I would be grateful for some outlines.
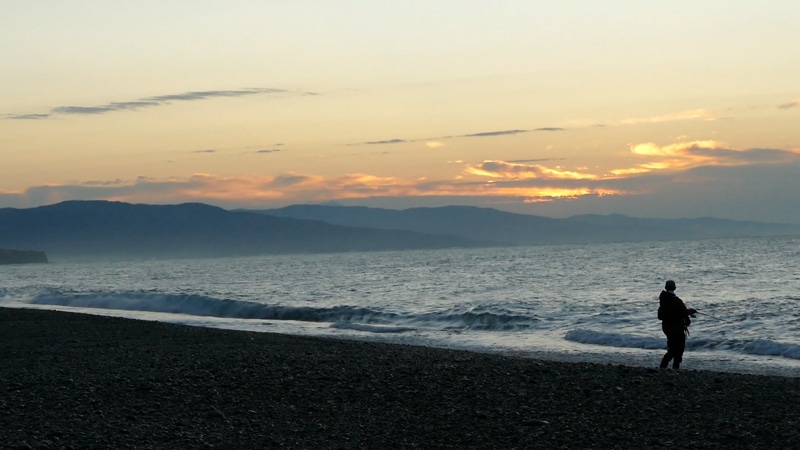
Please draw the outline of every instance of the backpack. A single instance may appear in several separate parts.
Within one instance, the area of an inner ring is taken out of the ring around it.
[[[677,310],[674,305],[674,297],[670,296],[665,298],[659,297],[659,306],[657,314],[659,320],[672,320],[676,319],[679,314]]]
[[[658,309],[657,314],[658,319],[662,321],[668,318],[671,314],[668,314],[671,312],[672,308],[670,305],[666,305],[660,304]]]

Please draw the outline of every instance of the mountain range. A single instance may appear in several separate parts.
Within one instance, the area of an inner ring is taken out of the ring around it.
[[[204,204],[153,205],[103,201],[69,201],[51,205],[26,209],[0,208],[0,248],[44,251],[51,261],[70,259],[121,259],[210,257],[272,254],[453,248],[460,247],[642,241],[789,235],[800,235],[800,225],[734,221],[708,218],[692,219],[640,219],[617,215],[584,215],[561,219],[509,213],[493,209],[459,206],[397,210],[376,208],[315,205],[299,205],[267,210],[228,210]]]
[[[489,245],[485,242],[454,236],[437,235],[411,231],[371,229],[333,225],[313,220],[303,220],[238,211],[231,211],[204,204],[152,205],[102,201],[68,201],[52,205],[26,209],[0,208],[0,248],[45,251],[51,261],[62,259],[119,259],[211,257],[290,253],[308,253],[413,249],[432,249]]]
[[[579,215],[561,219],[503,212],[495,209],[463,206],[393,210],[377,208],[316,205],[295,205],[282,208],[256,211],[271,216],[323,221],[331,224],[379,229],[413,230],[420,232],[438,234],[446,233],[470,239],[488,240],[503,245],[528,245],[611,242],[653,241],[791,235],[800,235],[800,225],[739,221],[709,218],[681,219],[653,219],[633,218],[618,214],[604,215]]]

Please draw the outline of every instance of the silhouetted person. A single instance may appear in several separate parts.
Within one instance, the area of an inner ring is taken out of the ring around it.
[[[660,369],[666,369],[672,359],[673,362],[672,369],[679,369],[681,364],[686,342],[686,337],[688,334],[688,327],[691,322],[690,317],[696,313],[695,309],[687,308],[684,303],[674,292],[676,288],[676,283],[672,280],[667,280],[665,287],[659,297],[659,305],[658,316],[662,323],[662,330],[667,338],[667,346],[668,350],[662,359],[660,365]]]

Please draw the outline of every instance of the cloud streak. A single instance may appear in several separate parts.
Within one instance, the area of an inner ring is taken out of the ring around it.
[[[633,125],[647,123],[655,124],[679,121],[702,120],[706,120],[708,121],[717,119],[716,115],[713,111],[706,109],[697,109],[657,116],[642,118],[632,118],[626,119],[621,122],[624,125]]]
[[[493,131],[487,132],[482,132],[462,135],[458,137],[461,137],[469,138],[474,137],[491,137],[511,135],[531,132],[528,130],[512,129],[512,130]]]
[[[423,139],[390,139],[364,142],[351,145],[369,145],[402,143],[423,141],[430,142],[463,138],[487,138],[509,136],[538,132],[564,132],[567,128],[557,127],[540,127],[531,129],[509,129],[488,131],[436,137]],[[618,124],[627,126],[632,125],[658,124],[685,121],[713,121],[721,119],[719,112],[704,108],[689,110],[655,116],[630,118],[621,120]],[[800,100],[779,105],[779,109],[787,109],[800,107]],[[603,128],[608,126],[603,124],[591,124],[589,128]]]
[[[564,128],[552,127],[542,127],[531,130],[521,129],[516,129],[496,131],[483,132],[468,134],[461,135],[456,137],[468,138],[479,137],[492,137],[512,135],[534,132],[549,132],[564,131]]]
[[[102,114],[110,112],[130,110],[135,110],[146,107],[160,106],[160,102],[146,101],[132,101],[130,102],[114,102],[98,106],[62,106],[53,108],[50,112],[51,114],[74,115],[89,115]]]
[[[464,170],[467,174],[492,180],[516,181],[529,180],[552,181],[557,180],[578,180],[584,182],[596,182],[638,177],[653,173],[676,173],[703,167],[734,167],[790,164],[800,162],[800,151],[762,148],[742,149],[731,148],[720,142],[710,140],[682,142],[661,146],[651,142],[631,145],[630,150],[633,157],[645,160],[631,167],[618,168],[605,173],[590,173],[586,167],[570,171],[561,166],[549,167],[543,164],[546,160],[503,161],[491,160],[466,165]]]
[[[196,91],[148,97],[133,101],[111,102],[106,104],[90,106],[79,106],[71,105],[54,107],[48,113],[30,114],[7,114],[5,119],[24,120],[39,120],[49,118],[55,115],[97,115],[122,111],[135,111],[141,109],[168,105],[174,102],[196,101],[217,98],[231,98],[255,95],[288,93],[283,89],[260,88],[249,88],[251,89],[233,90]]]
[[[509,136],[534,132],[555,132],[564,131],[564,128],[556,127],[543,127],[532,129],[513,129],[492,131],[472,133],[458,135],[444,136],[433,138],[417,139],[409,140],[397,138],[373,141],[362,142],[357,144],[349,144],[352,145],[376,145],[423,142],[430,148],[442,147],[444,144],[439,141],[461,138],[487,138],[494,137]]]
[[[48,118],[52,115],[44,112],[39,114],[5,114],[5,118],[9,120],[40,120]]]
[[[562,132],[567,130],[561,127],[540,127],[531,129],[510,129],[479,132],[422,139],[398,139],[398,138],[364,142],[351,145],[366,145],[389,144],[425,141],[432,142],[462,138],[485,138],[510,136],[535,132]],[[618,124],[627,125],[659,124],[672,122],[701,120],[706,121],[712,121],[721,119],[717,111],[704,108],[700,108],[680,112],[647,117],[630,118],[622,120]],[[800,100],[779,105],[780,109],[788,109],[800,106]],[[603,124],[591,124],[589,128],[602,128],[608,126]]]
[[[515,180],[536,179],[547,180],[560,179],[583,180],[592,180],[600,178],[596,175],[564,170],[560,168],[549,168],[545,166],[537,164],[527,164],[498,161],[485,161],[479,164],[468,164],[466,170],[469,174],[493,178],[499,178]]]
[[[149,97],[142,100],[159,104],[175,101],[192,101],[223,97],[237,97],[260,94],[281,93],[287,92],[285,90],[266,88],[251,88],[253,89],[235,90],[197,91],[188,92],[177,94],[172,94]]]
[[[405,140],[396,138],[394,139],[383,140],[375,141],[371,141],[365,142],[362,144],[367,145],[375,145],[396,144],[408,142]]]
[[[415,198],[434,197],[464,198],[469,197],[511,197],[522,198],[529,202],[547,201],[556,198],[570,198],[586,195],[624,195],[622,190],[603,187],[550,183],[541,184],[534,180],[488,182],[477,180],[443,180],[403,179],[359,173],[333,177],[294,173],[289,173],[271,177],[226,177],[210,174],[197,174],[186,179],[155,180],[143,177],[131,182],[115,181],[102,183],[96,182],[73,185],[51,185],[31,188],[20,194],[0,193],[0,198],[7,204],[48,204],[71,199],[101,199],[139,203],[166,203],[201,202],[233,207],[262,207],[266,204],[284,204],[380,198],[411,197]]]

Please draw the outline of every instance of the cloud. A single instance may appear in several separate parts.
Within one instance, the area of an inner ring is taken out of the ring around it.
[[[155,102],[158,104],[174,101],[190,101],[203,100],[211,98],[224,97],[237,97],[268,93],[280,93],[287,92],[281,89],[261,88],[250,88],[252,89],[234,90],[198,91],[194,91],[177,94],[172,94],[149,97],[142,100]]]
[[[630,145],[630,151],[634,156],[647,158],[649,161],[641,163],[631,168],[616,169],[610,172],[615,175],[627,175],[662,170],[684,170],[706,166],[735,166],[789,163],[800,160],[800,152],[788,150],[755,148],[751,149],[737,149],[729,148],[722,142],[708,140],[684,142],[660,146],[652,142]]]
[[[72,105],[53,107],[49,113],[35,114],[7,114],[6,119],[27,120],[38,120],[48,118],[54,115],[97,115],[120,111],[134,111],[139,109],[166,105],[178,101],[193,101],[224,97],[238,97],[251,95],[285,93],[286,90],[265,88],[250,88],[252,89],[207,91],[197,91],[148,97],[134,101],[112,102],[106,104],[91,106],[76,106]]]
[[[729,167],[725,166],[702,167],[672,174],[653,174],[616,181],[626,186],[631,193],[635,186],[638,190],[637,195],[610,196],[599,198],[582,197],[568,202],[551,202],[538,205],[537,210],[540,214],[552,216],[564,216],[585,213],[607,214],[613,212],[638,217],[686,218],[699,217],[712,217],[765,222],[779,222],[800,224],[800,197],[795,194],[800,191],[800,162],[785,164]]]
[[[621,122],[624,125],[632,125],[646,123],[659,123],[694,120],[715,120],[716,118],[715,113],[707,109],[695,109],[676,113],[650,117],[644,118],[632,118],[626,119]]]
[[[216,150],[214,149],[204,149],[202,150],[197,150],[193,152],[195,153],[216,153]]]
[[[800,100],[796,100],[798,101],[794,101],[782,104],[777,107],[780,109],[789,109],[797,107],[800,107]]]
[[[471,134],[466,134],[458,137],[491,137],[509,135],[513,135],[523,133],[527,133],[531,131],[529,130],[512,129],[512,130],[495,131],[475,133]]]
[[[502,192],[510,197],[517,196],[526,198],[530,202],[548,202],[566,198],[575,199],[594,196],[604,197],[610,195],[624,197],[658,196],[661,190],[674,191],[676,184],[698,187],[715,181],[703,173],[723,173],[719,172],[703,172],[703,169],[720,168],[751,170],[758,168],[779,168],[800,165],[800,150],[787,150],[763,148],[741,149],[730,148],[723,143],[712,140],[683,142],[666,145],[647,143],[630,145],[630,150],[634,157],[646,160],[636,166],[613,170],[607,173],[591,173],[587,167],[569,170],[559,166],[549,167],[543,164],[547,160],[509,161],[484,161],[480,163],[465,164],[465,173],[469,176],[483,178],[494,185],[494,193]]]
[[[564,160],[565,158],[541,158],[537,159],[515,160],[510,160],[506,162],[511,163],[517,163],[521,164],[535,162],[543,162],[555,160]]]
[[[559,168],[548,168],[542,165],[534,164],[524,164],[500,161],[485,161],[479,164],[467,164],[466,171],[470,174],[493,178],[514,179],[542,179],[546,180],[559,179],[586,180],[591,180],[599,178],[595,175],[563,170]]]
[[[62,106],[51,109],[51,114],[76,115],[85,115],[102,114],[115,111],[134,110],[146,107],[151,107],[160,105],[160,103],[151,101],[133,101],[129,102],[113,102],[105,105],[84,107],[85,106]]]
[[[285,204],[329,201],[333,200],[408,197],[518,197],[528,199],[544,199],[555,196],[604,195],[621,192],[599,186],[591,187],[539,180],[501,180],[494,182],[458,179],[450,180],[404,179],[359,173],[330,177],[296,173],[286,173],[274,177],[256,176],[225,177],[212,174],[197,174],[185,179],[174,178],[159,180],[142,177],[132,181],[93,182],[69,185],[53,185],[34,187],[18,194],[0,194],[0,201],[13,204],[50,204],[69,199],[101,199],[140,203],[167,203],[200,202],[233,207],[261,207],[265,204]]]
[[[272,179],[269,183],[278,186],[286,188],[296,186],[302,186],[310,184],[320,179],[320,177],[298,174],[282,174]]]
[[[394,138],[396,139],[383,140],[377,141],[370,141],[362,143],[365,145],[374,145],[391,144],[395,144],[404,143],[408,141],[401,139]]]
[[[279,152],[282,150],[275,148],[277,149],[261,149],[256,151],[255,153],[262,154],[267,154],[272,153]]]
[[[544,127],[531,130],[519,129],[513,129],[473,133],[458,135],[443,136],[432,138],[408,140],[400,139],[396,138],[383,140],[362,142],[357,144],[349,144],[352,145],[368,145],[391,144],[406,143],[424,141],[426,146],[430,148],[437,148],[445,145],[440,141],[461,138],[480,138],[506,136],[534,132],[553,132],[564,131],[564,128],[552,127]]]
[[[51,115],[46,113],[39,114],[6,114],[4,118],[11,120],[39,120],[48,118]]]

